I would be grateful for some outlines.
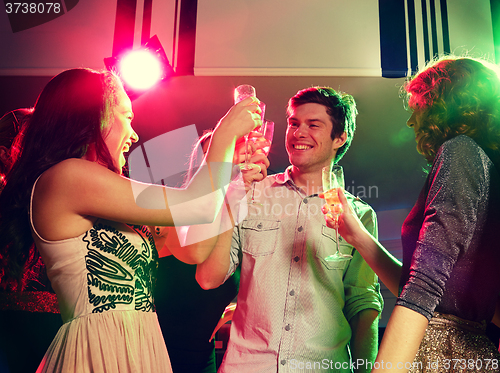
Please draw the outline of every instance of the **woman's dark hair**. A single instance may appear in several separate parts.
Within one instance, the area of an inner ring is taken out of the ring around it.
[[[123,88],[118,78],[110,72],[99,72],[88,69],[79,68],[65,71],[54,77],[45,87],[37,99],[31,119],[25,124],[19,137],[19,151],[8,176],[6,185],[0,196],[0,287],[9,290],[22,290],[30,276],[30,270],[39,258],[39,253],[34,246],[30,228],[29,211],[32,188],[37,178],[45,171],[56,164],[66,159],[83,157],[91,144],[98,161],[112,171],[119,173],[104,141],[103,130],[111,123],[113,116],[113,108],[117,103],[117,91]]]
[[[428,161],[432,162],[439,148],[445,141],[461,134],[471,137],[485,150],[489,149],[495,152],[499,150],[500,142],[500,88],[499,71],[497,67],[486,61],[478,59],[465,57],[444,56],[428,64],[424,69],[409,80],[403,87],[408,107],[414,111],[420,111],[422,115],[419,131],[421,135],[416,148]]]
[[[287,110],[287,116],[290,116],[291,110],[301,105],[309,103],[316,103],[325,106],[327,113],[330,117],[333,125],[331,135],[332,140],[340,136],[345,132],[347,136],[346,141],[343,146],[338,149],[334,162],[337,163],[347,151],[352,141],[356,127],[356,116],[358,113],[354,98],[349,94],[342,92],[338,92],[330,87],[311,87],[299,91],[289,100]]]

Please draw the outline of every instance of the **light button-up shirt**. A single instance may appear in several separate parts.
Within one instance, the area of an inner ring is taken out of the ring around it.
[[[327,227],[321,209],[325,201],[316,196],[307,196],[295,185],[288,172],[270,176],[255,185],[252,203],[248,206],[248,216],[234,229],[231,252],[231,266],[228,276],[241,264],[240,286],[236,310],[233,316],[230,338],[225,357],[219,373],[328,371],[349,372],[350,355],[348,346],[351,336],[350,319],[359,312],[366,309],[374,309],[381,313],[383,303],[377,277],[355,249],[343,240],[339,242],[341,252],[353,254],[353,260],[334,262],[324,260],[335,252],[335,230]],[[377,238],[376,214],[371,207],[348,194],[348,199],[368,231]]]

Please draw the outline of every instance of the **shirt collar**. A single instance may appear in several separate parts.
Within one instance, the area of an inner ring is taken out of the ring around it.
[[[286,170],[282,173],[277,174],[276,177],[275,182],[278,184],[283,185],[288,183],[290,186],[301,194],[306,195],[302,190],[302,189],[297,186],[291,177],[292,165],[288,166]],[[318,195],[319,194],[315,194],[311,195],[306,197],[317,197]]]
[[[295,185],[292,178],[291,179],[291,175],[292,165],[288,166],[286,170],[282,173],[277,174],[276,179],[276,183],[282,185],[288,182],[289,182],[293,185]]]
[[[276,175],[275,183],[282,185],[288,183],[298,190],[301,190],[296,185],[291,177],[292,165],[289,165],[283,173],[280,173]],[[333,169],[338,168],[342,169],[342,166],[336,164],[331,168]],[[313,197],[318,196],[318,194],[314,194],[310,196]]]

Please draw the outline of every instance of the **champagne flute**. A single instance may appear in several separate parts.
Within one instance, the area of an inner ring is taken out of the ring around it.
[[[263,125],[261,126],[265,127],[262,133],[262,134],[267,141],[269,141],[269,145],[262,149],[266,155],[266,156],[269,155],[269,151],[271,150],[271,145],[273,141],[274,129],[274,122],[273,122],[269,120],[265,120]]]
[[[234,103],[236,104],[245,99],[249,97],[256,97],[256,90],[252,85],[244,84],[236,87],[234,91]],[[250,167],[248,165],[249,161],[248,142],[249,136],[247,133],[244,137],[245,137],[245,159],[244,168],[247,169]],[[264,125],[265,105],[263,102],[260,102],[259,106],[261,109],[261,118]]]
[[[328,207],[328,211],[327,215],[333,218],[336,224],[335,228],[336,236],[336,252],[324,259],[327,261],[340,261],[352,259],[352,255],[341,253],[339,249],[338,220],[342,210],[342,205],[339,199],[338,192],[339,189],[344,190],[344,180],[342,168],[340,166],[336,165],[331,171],[329,167],[324,167],[322,170],[322,176],[323,196],[327,203]]]
[[[269,142],[269,145],[265,146],[266,147],[261,148],[267,157],[268,156],[270,149],[273,137],[274,131],[274,122],[269,120],[265,120],[262,126],[256,131],[261,134],[263,138]],[[254,197],[255,189],[252,190],[252,195],[250,200],[250,204],[254,204],[256,203],[254,199]],[[259,203],[258,204],[262,206],[262,205],[263,204]]]
[[[259,128],[258,132],[262,134],[262,138],[263,137],[269,142],[269,146],[262,148],[262,149],[267,157],[268,156],[270,151],[270,148],[272,143],[274,131],[274,122],[269,120],[263,120],[263,125]]]

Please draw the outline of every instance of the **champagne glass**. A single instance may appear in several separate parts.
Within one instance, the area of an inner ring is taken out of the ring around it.
[[[252,85],[244,84],[245,85],[240,85],[235,88],[234,93],[234,103],[236,104],[245,99],[249,97],[256,97],[256,90]],[[249,162],[248,141],[249,137],[247,133],[245,136],[245,161],[244,168],[247,169],[249,168],[248,164]],[[264,125],[265,105],[263,102],[260,102],[259,106],[261,109],[261,118]]]
[[[270,151],[271,144],[273,139],[274,129],[274,122],[269,120],[263,120],[263,125],[259,128],[258,132],[260,132],[265,139],[269,142],[269,146],[262,148],[262,149],[267,157],[268,156]]]
[[[324,259],[327,261],[340,261],[352,259],[352,255],[341,253],[339,249],[338,220],[342,210],[342,205],[339,199],[338,191],[341,187],[344,191],[344,180],[342,168],[340,166],[336,165],[331,171],[329,167],[324,167],[322,170],[322,180],[323,194],[328,206],[328,211],[327,215],[334,219],[335,223],[336,241],[336,252]]]
[[[274,131],[274,122],[269,120],[265,120],[262,126],[257,130],[269,143],[269,145],[262,148],[262,151],[266,154],[264,155],[268,156],[270,149],[273,137]],[[251,205],[255,203],[254,196],[255,189],[253,189],[252,192],[252,196],[250,201]],[[263,204],[259,203],[258,204],[262,206],[262,205]]]

